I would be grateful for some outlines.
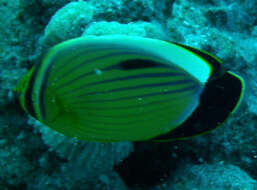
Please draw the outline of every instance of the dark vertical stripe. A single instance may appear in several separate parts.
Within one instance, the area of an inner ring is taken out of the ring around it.
[[[35,69],[32,74],[30,78],[28,86],[25,93],[25,107],[29,114],[35,118],[37,118],[36,115],[35,109],[34,106],[32,94],[33,94],[33,90],[35,82],[35,80],[39,70],[41,64],[37,64],[35,67]]]

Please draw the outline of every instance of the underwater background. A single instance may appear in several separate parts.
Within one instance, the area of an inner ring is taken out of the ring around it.
[[[257,190],[257,44],[257,0],[102,0],[75,1],[69,0],[0,0],[0,7],[0,181],[0,190],[140,190]],[[229,118],[223,126],[206,135],[193,138],[189,140],[164,143],[145,142],[141,143],[124,142],[116,143],[89,143],[69,138],[62,135],[43,125],[17,108],[13,94],[13,89],[25,73],[35,64],[39,62],[46,51],[55,44],[76,37],[90,35],[108,35],[110,34],[121,34],[153,38],[177,42],[207,51],[220,58],[224,62],[224,67],[242,76],[246,83],[246,91],[242,104],[236,113]]]

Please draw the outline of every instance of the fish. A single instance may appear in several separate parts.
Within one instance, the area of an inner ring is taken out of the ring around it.
[[[223,124],[231,114],[237,110],[242,101],[245,87],[244,79],[231,71],[226,71],[221,61],[216,57],[207,52],[188,46],[168,41],[143,37],[120,35],[107,35],[105,36],[85,36],[68,40],[54,46],[47,52],[40,63],[34,65],[30,70],[21,80],[15,88],[14,93],[25,112],[47,126],[66,136],[90,142],[150,141],[161,142],[176,140],[183,140],[207,133]]]

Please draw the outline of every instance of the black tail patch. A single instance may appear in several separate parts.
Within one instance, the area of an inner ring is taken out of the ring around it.
[[[237,105],[240,100],[243,89],[243,84],[241,80],[235,76],[227,72],[220,78],[215,80],[209,81],[206,85],[204,90],[200,98],[200,104],[191,116],[180,126],[173,130],[167,134],[161,135],[152,140],[167,140],[186,139],[190,137],[200,135],[208,132],[216,128],[222,124],[228,117]]]

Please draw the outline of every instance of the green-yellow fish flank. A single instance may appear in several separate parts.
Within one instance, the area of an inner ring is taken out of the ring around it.
[[[200,51],[195,52],[188,47],[155,39],[115,35],[113,36],[89,36],[66,41],[51,48],[41,63],[34,66],[15,89],[24,110],[43,123],[52,128],[68,136],[88,141],[108,142],[123,141],[135,141],[148,140],[167,133],[178,127],[189,118],[199,105],[200,97],[208,80],[217,73],[217,65],[220,65],[219,60],[212,56]]]

